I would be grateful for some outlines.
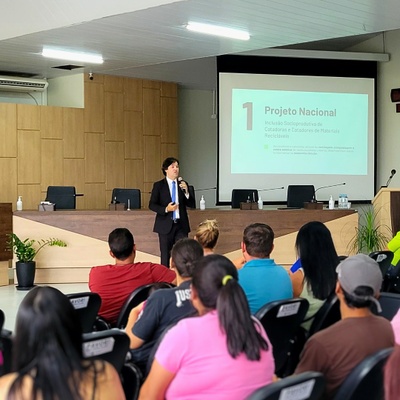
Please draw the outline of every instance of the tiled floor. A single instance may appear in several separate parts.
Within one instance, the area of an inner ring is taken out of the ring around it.
[[[5,319],[4,328],[13,331],[14,329],[15,321],[18,308],[21,302],[26,295],[27,291],[18,291],[14,285],[0,287],[0,308],[5,314]],[[49,285],[57,288],[64,293],[71,293],[89,291],[87,283],[77,283],[73,284],[55,284]]]

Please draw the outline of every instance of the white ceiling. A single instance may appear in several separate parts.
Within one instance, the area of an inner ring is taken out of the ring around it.
[[[30,73],[40,78],[51,78],[73,74],[84,71],[89,72],[178,82],[188,87],[210,89],[215,88],[215,56],[276,47],[315,48],[331,50],[340,50],[365,38],[361,36],[400,28],[400,0],[158,0],[42,0],[3,0],[0,30],[0,71],[13,71],[21,73]],[[106,61],[101,65],[84,65],[84,69],[69,71],[51,68],[70,63],[46,59],[40,55],[43,46],[57,47],[69,50],[101,53]],[[184,26],[189,20],[223,25],[248,30],[251,36],[250,41],[240,41],[213,37],[187,31]],[[306,44],[318,41],[318,45]],[[334,38],[341,38],[335,41],[328,41]]]

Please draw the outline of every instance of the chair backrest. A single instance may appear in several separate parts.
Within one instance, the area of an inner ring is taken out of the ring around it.
[[[291,350],[293,349],[293,342],[300,328],[300,326],[308,310],[309,304],[307,300],[302,298],[289,299],[274,301],[266,304],[254,315],[262,324],[272,345],[275,362],[275,373],[280,377],[285,374],[287,363],[289,362]]]
[[[159,288],[170,288],[174,286],[170,283],[164,282],[157,282],[159,283],[154,283],[141,286],[137,288],[133,291],[131,293],[125,301],[121,309],[117,319],[116,327],[122,330],[126,326],[130,312],[132,309],[147,299],[152,288],[156,286]]]
[[[99,294],[91,292],[80,292],[78,293],[66,294],[72,304],[76,310],[80,319],[83,333],[92,332],[96,319],[98,313],[101,305],[101,298]]]
[[[141,207],[141,193],[140,189],[113,188],[111,202],[115,202],[116,201],[119,203],[124,203],[126,210],[128,207],[128,198],[130,201],[129,208],[132,209],[140,209]]]
[[[240,208],[240,203],[243,202],[247,202],[249,198],[251,202],[257,202],[258,200],[258,190],[256,189],[233,189],[232,191],[231,200],[231,204],[232,208]]]
[[[325,387],[325,381],[322,373],[316,372],[305,372],[300,374],[284,378],[274,383],[270,384],[258,389],[249,396],[246,400],[280,400],[284,399],[291,400],[319,400],[323,394]]]
[[[369,254],[369,257],[373,258],[379,265],[383,277],[384,279],[386,275],[390,266],[391,266],[391,262],[394,256],[394,252],[387,250],[383,250],[385,251],[376,251]]]
[[[345,380],[335,395],[334,400],[357,400],[362,399],[375,400],[379,400],[383,399],[383,367],[394,348],[388,348],[379,351],[367,357],[355,367]]]
[[[315,192],[314,185],[289,185],[287,189],[287,207],[302,208],[304,207],[304,202],[308,202],[312,200]]]
[[[118,329],[105,330],[107,331],[87,333],[83,334],[83,341],[82,346],[84,359],[101,359],[106,361],[113,365],[118,372],[121,372],[123,366],[126,360],[130,345],[130,339],[126,333]]]
[[[133,400],[138,400],[139,393],[143,378],[142,374],[139,368],[135,364],[128,362],[123,365],[120,375],[123,389],[125,394],[126,399]]]
[[[340,304],[338,299],[335,293],[332,293],[325,301],[321,307],[316,314],[311,325],[308,333],[308,337],[319,331],[328,327],[337,322],[341,319],[340,308]]]
[[[381,292],[378,300],[380,304],[382,311],[379,315],[391,321],[398,311],[400,307],[400,294],[398,293],[393,293]]]
[[[46,198],[45,200],[55,204],[55,210],[66,209],[76,209],[76,190],[74,186],[48,186],[47,191]]]
[[[3,328],[3,327],[5,320],[5,316],[4,312],[0,309],[0,332]]]

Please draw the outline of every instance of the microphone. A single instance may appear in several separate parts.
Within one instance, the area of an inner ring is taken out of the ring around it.
[[[391,170],[391,174],[386,184],[387,185],[383,187],[388,187],[388,186],[391,181],[393,177],[396,173],[396,171],[397,170],[393,169]]]
[[[186,194],[187,194],[187,190],[183,189],[181,186],[182,182],[185,182],[186,183],[183,179],[182,177],[178,177],[177,179],[178,185],[182,191]]]
[[[312,200],[311,201],[312,203],[316,203],[317,202],[316,197],[316,192],[321,189],[334,187],[339,186],[346,185],[345,181],[344,183],[335,184],[331,185],[323,186],[318,188],[314,191]]]
[[[283,185],[282,187],[269,188],[263,189],[258,189],[257,191],[259,192],[266,191],[279,190],[284,189]]]
[[[200,191],[216,190],[218,188],[214,187],[211,187],[207,188],[195,189],[195,192]]]

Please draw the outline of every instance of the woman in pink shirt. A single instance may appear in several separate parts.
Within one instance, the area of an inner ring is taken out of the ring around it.
[[[272,381],[274,370],[274,363],[271,346],[261,325],[251,315],[245,295],[238,283],[238,275],[235,266],[226,257],[218,255],[210,255],[199,260],[195,263],[192,279],[192,303],[199,313],[198,317],[186,318],[168,331],[158,349],[148,377],[142,387],[139,399],[167,399],[181,400],[185,399],[242,400],[258,388]]]

